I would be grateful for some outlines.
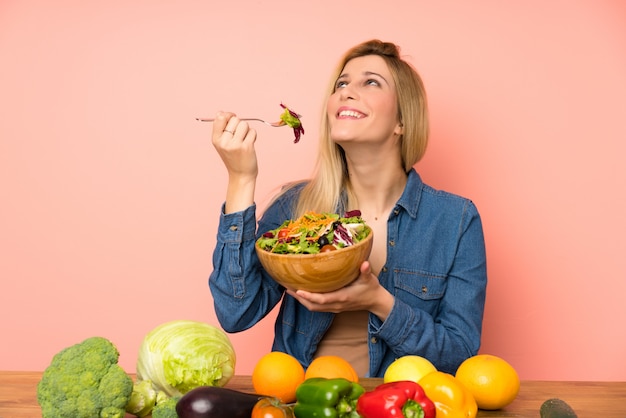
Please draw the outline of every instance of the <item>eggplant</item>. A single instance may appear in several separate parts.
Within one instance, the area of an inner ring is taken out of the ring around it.
[[[222,387],[205,386],[201,386],[193,389],[182,396],[178,401],[176,405],[176,412],[180,418],[250,418],[253,407],[259,400],[265,397],[261,395],[246,393],[235,390]]]

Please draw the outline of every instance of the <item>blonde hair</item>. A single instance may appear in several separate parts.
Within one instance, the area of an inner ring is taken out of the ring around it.
[[[407,173],[424,155],[428,140],[428,115],[426,95],[422,80],[414,68],[400,57],[400,48],[394,44],[377,40],[371,40],[358,45],[347,51],[336,67],[327,89],[327,98],[334,93],[336,81],[349,61],[357,57],[376,55],[384,59],[395,83],[398,103],[398,119],[403,126],[401,150],[401,158],[404,169]],[[294,219],[311,210],[318,212],[335,212],[340,205],[352,200],[346,161],[344,150],[330,139],[330,132],[325,103],[322,114],[319,149],[314,174],[310,181],[304,186],[294,208]]]

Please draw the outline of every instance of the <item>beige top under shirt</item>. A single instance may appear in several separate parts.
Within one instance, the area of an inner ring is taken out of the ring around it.
[[[350,363],[356,371],[359,377],[363,377],[367,375],[369,368],[368,337],[368,319],[369,313],[366,311],[349,311],[335,314],[332,324],[326,333],[318,346],[314,357],[326,355],[334,355],[342,357]]]

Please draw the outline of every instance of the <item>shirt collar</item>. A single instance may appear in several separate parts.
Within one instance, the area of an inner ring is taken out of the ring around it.
[[[414,219],[417,215],[418,208],[421,194],[424,184],[421,179],[421,178],[414,168],[412,168],[408,173],[405,188],[401,196],[396,205],[396,206],[400,206]],[[342,214],[346,212],[346,206],[345,202],[347,198],[345,191],[343,191],[337,209],[337,213]]]
[[[414,219],[417,215],[420,200],[421,192],[423,188],[424,184],[421,179],[421,178],[414,168],[410,168],[412,169],[408,172],[407,181],[405,188],[396,206],[400,206]]]

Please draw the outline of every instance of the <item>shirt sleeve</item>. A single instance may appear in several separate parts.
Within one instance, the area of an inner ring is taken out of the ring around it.
[[[213,270],[209,277],[209,287],[213,297],[215,311],[221,326],[228,332],[238,332],[249,328],[266,316],[281,299],[284,289],[268,276],[261,266],[255,251],[256,233],[257,229],[256,218],[256,206],[253,205],[240,212],[225,214],[222,206],[218,227],[216,245],[213,254]]]

